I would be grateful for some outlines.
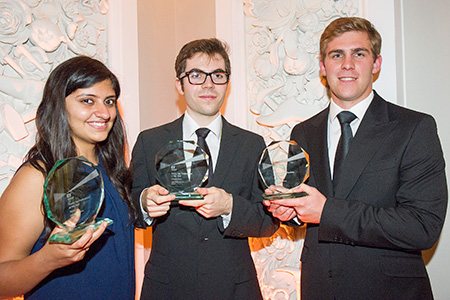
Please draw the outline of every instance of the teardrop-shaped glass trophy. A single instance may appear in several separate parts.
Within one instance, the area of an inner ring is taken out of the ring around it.
[[[308,195],[304,192],[296,193],[288,191],[306,181],[309,176],[309,155],[294,141],[273,141],[270,145],[266,147],[261,156],[258,169],[260,176],[268,189],[271,185],[283,187],[288,190],[284,192],[269,195],[267,194],[263,194],[263,199],[267,200],[274,199],[281,199],[296,198]]]
[[[202,195],[196,192],[196,188],[201,186],[204,181],[208,178],[208,156],[194,141],[180,140],[175,140],[170,142],[156,154],[155,160],[155,164],[157,172],[157,178],[160,184],[172,194],[176,196],[176,200],[188,200],[203,199]]]
[[[46,179],[44,186],[44,204],[48,218],[66,230],[53,235],[49,238],[49,242],[70,244],[80,238],[86,231],[90,227],[97,229],[104,220],[110,225],[114,222],[108,218],[96,219],[104,198],[104,187],[101,173],[90,160],[80,156],[59,160],[50,171]],[[65,223],[79,212],[80,216],[74,228],[69,228]]]

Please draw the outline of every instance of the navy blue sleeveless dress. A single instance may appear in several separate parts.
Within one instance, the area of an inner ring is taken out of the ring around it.
[[[97,167],[101,170],[105,189],[105,199],[97,217],[107,217],[113,220],[113,224],[109,225],[101,237],[92,244],[84,259],[76,263],[54,271],[37,286],[25,295],[25,299],[33,300],[37,299],[42,300],[56,299],[67,300],[78,300],[82,299],[97,300],[111,299],[130,300],[135,300],[135,272],[134,249],[134,227],[128,216],[128,207],[112,184],[100,163]],[[32,249],[32,254],[44,246],[45,242],[39,239]]]

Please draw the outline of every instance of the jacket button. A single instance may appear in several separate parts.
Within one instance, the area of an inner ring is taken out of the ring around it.
[[[332,276],[332,270],[329,270],[328,273],[328,277],[331,278]]]

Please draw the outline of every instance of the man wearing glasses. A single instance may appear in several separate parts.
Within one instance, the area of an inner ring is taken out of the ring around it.
[[[186,100],[186,113],[178,119],[162,126],[144,131],[140,134],[133,150],[132,168],[134,173],[133,194],[143,209],[144,227],[152,225],[153,235],[151,256],[146,266],[141,299],[194,299],[240,299],[245,300],[262,298],[248,243],[248,237],[270,236],[277,230],[279,223],[265,209],[262,204],[263,187],[259,183],[257,172],[258,159],[265,146],[262,137],[232,125],[222,117],[219,110],[225,100],[231,69],[225,44],[216,39],[194,40],[183,46],[176,59],[175,68],[177,77],[175,82],[177,90]],[[196,189],[205,199],[173,201],[176,197],[159,185],[156,178],[155,155],[169,140],[194,140],[210,154],[212,167],[206,186]]]

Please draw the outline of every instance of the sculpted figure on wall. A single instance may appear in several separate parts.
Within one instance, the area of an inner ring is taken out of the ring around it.
[[[35,131],[34,122],[35,112],[40,101],[45,80],[52,69],[61,62],[76,55],[86,55],[106,62],[107,55],[106,24],[106,14],[109,8],[108,0],[0,0],[0,192],[2,192],[17,168],[22,162],[22,158],[34,142]]]
[[[358,12],[359,0],[242,0],[245,15],[246,37],[248,102],[250,107],[249,118],[250,128],[264,136],[267,144],[271,141],[289,139],[291,130],[294,125],[312,116],[324,108],[329,102],[324,80],[320,77],[319,64],[319,39],[324,28],[333,20],[342,16],[355,16]],[[292,228],[283,226],[272,238],[252,239],[251,244],[254,258],[265,299],[299,299],[300,257],[303,244],[304,228]]]

